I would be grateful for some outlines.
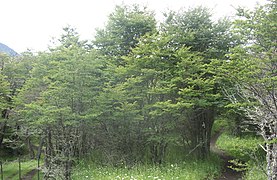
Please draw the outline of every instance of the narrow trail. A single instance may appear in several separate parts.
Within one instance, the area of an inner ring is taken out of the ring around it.
[[[36,175],[37,171],[37,169],[34,169],[30,171],[24,175],[21,179],[22,180],[32,180],[35,175]]]
[[[229,161],[235,158],[232,157],[227,155],[226,154],[226,153],[218,148],[216,146],[216,142],[218,138],[222,133],[222,131],[220,131],[212,137],[210,145],[211,147],[211,151],[212,151],[219,155],[222,160],[223,160],[224,164],[222,171],[222,173],[220,177],[215,180],[241,180],[242,178],[242,172],[239,172],[234,170],[229,167],[235,165],[229,162]]]

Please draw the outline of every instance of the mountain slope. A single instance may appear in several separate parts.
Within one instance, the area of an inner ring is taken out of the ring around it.
[[[5,53],[11,56],[17,56],[18,54],[18,53],[6,45],[1,43],[0,44],[0,53]]]

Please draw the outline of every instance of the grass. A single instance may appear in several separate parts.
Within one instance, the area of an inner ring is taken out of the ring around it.
[[[189,161],[185,161],[182,163],[178,163],[158,166],[148,165],[137,165],[131,168],[123,167],[96,166],[95,164],[91,163],[80,163],[75,169],[73,173],[72,179],[75,180],[99,180],[97,179],[106,180],[121,180],[125,179],[132,180],[169,180],[173,179],[190,180],[213,179],[220,174],[220,161],[218,157],[212,156],[211,158],[205,161],[195,161],[191,160]]]
[[[4,179],[16,180],[19,179],[19,165],[18,161],[13,161],[11,162],[4,162],[3,165],[3,173]],[[27,173],[33,169],[35,169],[37,164],[37,161],[33,160],[29,160],[31,161],[25,161],[21,162],[21,177],[22,177]]]
[[[262,180],[267,179],[266,175],[262,172],[262,167],[264,167],[265,161],[264,156],[265,158],[265,153],[259,145],[259,144],[263,144],[263,140],[259,137],[251,136],[246,136],[238,137],[231,135],[227,133],[223,133],[218,139],[216,143],[218,147],[236,159],[242,160],[244,162],[242,166],[246,166],[246,171],[244,175],[243,179],[248,180]]]
[[[238,137],[231,135],[227,133],[223,133],[218,139],[216,143],[217,147],[223,150],[229,154],[230,155],[234,157],[244,161],[248,161],[254,156],[258,156],[260,157],[264,155],[262,150],[259,144],[263,144],[263,142],[261,138],[252,136],[246,136]]]

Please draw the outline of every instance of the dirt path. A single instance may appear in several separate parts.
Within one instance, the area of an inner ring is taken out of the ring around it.
[[[36,175],[37,171],[37,169],[34,169],[30,171],[24,175],[21,179],[22,180],[32,180],[35,175]]]
[[[216,142],[218,138],[222,133],[222,131],[220,131],[220,132],[213,136],[211,140],[211,151],[212,151],[218,154],[222,160],[223,160],[224,164],[221,176],[216,180],[238,180],[242,179],[242,173],[240,172],[238,172],[228,167],[233,166],[234,166],[233,164],[229,162],[229,161],[233,159],[233,157],[226,155],[226,153],[225,152],[221,150],[216,147]]]

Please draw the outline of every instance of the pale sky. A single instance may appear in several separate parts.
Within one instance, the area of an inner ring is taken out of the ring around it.
[[[134,4],[134,3],[148,6],[150,10],[155,10],[157,17],[161,17],[161,13],[169,9],[174,10],[178,10],[182,7],[187,8],[202,5],[212,9],[215,16],[218,17],[234,15],[235,11],[234,7],[242,6],[243,7],[253,8],[258,1],[261,5],[267,1],[265,0],[0,0],[0,42],[7,45],[19,53],[27,50],[28,48],[34,51],[42,51],[46,50],[52,37],[59,38],[63,27],[70,25],[76,28],[82,39],[90,40],[94,38],[95,28],[104,26],[108,16],[114,9],[115,5],[126,4]]]

